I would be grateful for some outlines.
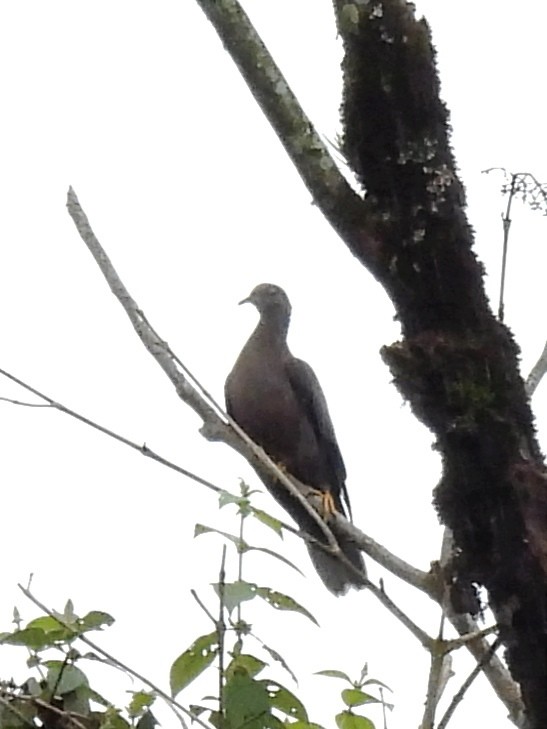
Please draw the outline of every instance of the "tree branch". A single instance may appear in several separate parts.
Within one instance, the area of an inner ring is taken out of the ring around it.
[[[191,376],[192,384],[186,367],[182,373],[176,366],[177,361],[166,342],[160,339],[148,322],[122,282],[111,262],[94,233],[73,189],[70,187],[67,196],[67,208],[82,239],[92,254],[113,293],[124,309],[136,332],[146,348],[159,364],[175,387],[178,396],[202,418],[204,425],[200,432],[208,439],[222,441],[244,456],[260,475],[260,469],[265,470],[286,488],[308,513],[324,536],[328,544],[335,553],[337,549],[337,543],[331,531],[315,509],[311,506],[306,497],[312,494],[314,490],[284,473],[267,455],[211,397],[201,386],[195,377]]]
[[[331,225],[346,241],[350,247],[362,244],[364,231],[367,206],[345,179],[310,120],[306,115],[275,62],[241,6],[237,0],[196,0],[214,28],[247,84],[251,92],[271,125],[317,205]],[[357,225],[359,231],[358,242],[352,238]]]

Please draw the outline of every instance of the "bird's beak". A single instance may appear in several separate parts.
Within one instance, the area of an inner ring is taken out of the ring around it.
[[[249,296],[245,298],[238,302],[238,305],[241,305],[247,303],[252,303],[251,297],[249,294]]]

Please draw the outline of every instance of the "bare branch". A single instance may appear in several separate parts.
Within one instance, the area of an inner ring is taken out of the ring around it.
[[[530,372],[526,380],[525,385],[528,396],[531,398],[544,375],[547,370],[547,342],[546,342],[543,350],[538,360]]]
[[[305,113],[248,17],[237,0],[196,0],[211,23],[240,72],[257,102],[280,140],[316,204],[332,226],[354,252],[367,244],[366,239],[374,237],[364,232],[368,225],[366,212],[368,208],[361,197],[353,190],[338,168],[328,149]]]
[[[435,599],[435,592],[431,575],[421,571],[402,560],[359,529],[341,515],[337,514],[331,517],[336,520],[338,530],[353,540],[365,553],[405,582],[425,592]],[[93,421],[59,402],[6,371],[0,368],[0,374],[45,401],[44,407],[50,407],[74,418],[133,449],[145,456],[169,468],[217,493],[226,492],[223,488],[165,458],[144,444],[141,445]],[[332,550],[288,523],[279,520],[281,527],[307,542],[320,546],[331,554],[337,554],[337,549]],[[358,572],[348,560],[345,565]],[[18,404],[14,399],[8,401]]]
[[[492,657],[501,644],[501,640],[497,638],[483,657],[477,664],[471,672],[453,698],[450,704],[438,725],[437,729],[446,729],[447,725],[459,703],[463,700],[465,694],[486,664]]]
[[[495,655],[491,655],[491,646],[485,638],[478,638],[469,642],[465,645],[477,661],[496,694],[509,711],[509,718],[516,726],[522,729],[526,726],[526,721],[523,704],[518,684],[512,678],[504,663]],[[469,615],[456,615],[448,617],[451,623],[461,636],[466,636],[477,631],[477,623]]]
[[[48,403],[46,407],[50,407],[70,416],[135,450],[147,457],[185,476],[218,493],[225,491],[209,481],[166,459],[149,448],[145,444],[141,445],[97,423],[56,401],[13,375],[0,368],[0,374],[4,376],[42,399]],[[20,404],[15,401],[9,401],[15,404]]]
[[[178,396],[202,418],[204,426],[201,430],[203,436],[213,440],[222,441],[244,456],[256,470],[264,469],[278,480],[303,507],[315,521],[331,548],[336,552],[337,544],[333,534],[305,497],[315,491],[284,473],[267,455],[262,448],[253,442],[234,420],[230,418],[199,384],[196,379],[192,377],[197,387],[192,384],[186,374],[177,368],[175,359],[167,343],[160,339],[148,322],[122,282],[106,253],[97,239],[73,189],[70,187],[67,196],[67,208],[82,239],[88,247],[115,296],[123,307],[141,341],[162,368],[175,387]]]

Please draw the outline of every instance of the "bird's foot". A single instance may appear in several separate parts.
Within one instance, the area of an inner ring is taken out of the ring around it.
[[[313,489],[311,492],[313,495],[318,496],[321,500],[321,504],[320,511],[322,518],[326,520],[338,511],[337,510],[333,497],[330,491],[325,491]]]

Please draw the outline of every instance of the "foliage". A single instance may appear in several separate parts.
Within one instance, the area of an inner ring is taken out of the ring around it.
[[[368,678],[368,664],[365,664],[361,671],[359,679],[352,681],[348,675],[340,670],[330,669],[319,671],[317,675],[340,679],[349,684],[350,688],[344,688],[340,694],[345,707],[335,718],[338,729],[374,729],[374,724],[369,718],[354,712],[354,707],[370,704],[381,704],[385,713],[386,708],[391,710],[393,705],[385,702],[383,698],[383,689],[391,690],[385,683],[373,678]],[[363,690],[367,686],[378,686],[380,691],[380,699]]]
[[[37,729],[41,726],[48,729],[153,729],[158,723],[151,709],[159,696],[180,715],[184,714],[202,726],[218,729],[279,729],[288,725],[294,729],[322,729],[321,725],[312,722],[305,706],[291,690],[267,674],[268,666],[275,665],[282,668],[295,683],[296,677],[278,651],[264,642],[242,616],[242,606],[258,599],[277,610],[297,613],[318,625],[315,617],[293,598],[267,586],[261,586],[241,580],[243,555],[251,549],[258,549],[266,555],[290,563],[275,552],[249,546],[243,538],[245,519],[251,516],[282,537],[282,524],[266,513],[255,509],[250,503],[251,492],[243,482],[239,496],[222,493],[219,506],[235,505],[239,516],[239,537],[223,533],[211,528],[196,527],[196,534],[217,533],[236,548],[240,579],[230,583],[224,581],[224,563],[221,568],[218,583],[213,585],[216,605],[213,613],[194,592],[195,598],[213,624],[213,630],[197,637],[174,661],[170,670],[170,696],[107,654],[88,638],[88,634],[111,626],[115,620],[106,612],[92,611],[81,617],[75,611],[72,601],[68,600],[62,613],[50,612],[23,624],[18,609],[14,609],[15,630],[0,633],[0,644],[24,647],[27,651],[30,674],[19,686],[12,681],[0,682],[0,729]],[[137,677],[147,688],[132,692],[127,706],[120,708],[93,689],[84,669],[86,661],[99,659]],[[373,721],[353,711],[354,707],[369,703],[384,703],[363,690],[366,685],[384,685],[374,679],[366,679],[366,666],[358,682],[351,682],[347,675],[338,671],[324,671],[319,674],[343,679],[351,685],[341,693],[345,708],[335,717],[339,729],[374,729]],[[215,696],[207,696],[186,708],[177,699],[205,671],[217,687]],[[23,590],[32,599],[30,592]]]

